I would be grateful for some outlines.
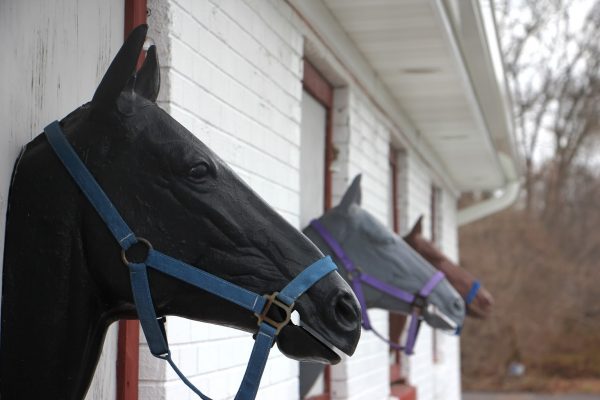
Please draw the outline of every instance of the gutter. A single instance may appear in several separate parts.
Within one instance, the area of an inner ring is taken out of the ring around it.
[[[494,154],[498,165],[504,176],[504,187],[500,189],[500,194],[458,210],[457,215],[457,226],[463,226],[503,210],[513,205],[519,197],[521,189],[521,180],[517,172],[514,158],[500,150],[495,145],[492,133],[484,118],[484,113],[473,82],[467,69],[467,63],[460,45],[444,0],[431,0],[440,20],[442,26],[445,30],[449,39],[450,48],[457,59],[461,61],[460,65],[463,81],[467,89],[467,93],[481,130],[485,133],[486,144]],[[468,4],[472,6],[475,17],[479,17],[480,26],[484,26],[478,1],[473,1]],[[509,148],[514,149],[513,135],[509,135]],[[488,43],[487,49],[489,50],[489,41],[484,28],[482,31],[484,40]],[[492,73],[496,76],[497,72],[492,61]],[[509,119],[507,123],[507,130],[512,126]],[[506,91],[505,82],[500,85]],[[506,103],[502,105],[510,110]],[[492,14],[492,20],[495,26],[495,21]],[[464,7],[468,3],[461,3]],[[507,97],[502,96],[505,102]],[[498,45],[497,38],[495,44]]]
[[[468,64],[460,44],[460,41],[452,23],[452,19],[447,8],[444,0],[430,0],[434,14],[439,24],[445,34],[446,43],[456,63],[457,71],[460,78],[465,95],[477,127],[483,134],[483,141],[484,145],[491,154],[492,161],[501,172],[502,166],[499,158],[500,154],[496,147],[489,127],[485,120],[485,114],[468,67]]]
[[[501,194],[479,202],[458,210],[457,217],[457,225],[460,227],[471,223],[503,210],[513,205],[519,197],[521,190],[521,181],[518,176],[511,158],[505,154],[499,152],[498,155],[503,170],[507,178],[507,183],[502,190]]]

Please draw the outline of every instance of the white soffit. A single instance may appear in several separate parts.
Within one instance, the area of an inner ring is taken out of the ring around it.
[[[461,191],[498,188],[505,184],[505,179],[486,127],[482,113],[461,55],[452,37],[451,29],[440,13],[441,1],[413,0],[324,0],[325,4],[358,49],[365,57],[412,124],[425,139],[447,169],[448,173]]]

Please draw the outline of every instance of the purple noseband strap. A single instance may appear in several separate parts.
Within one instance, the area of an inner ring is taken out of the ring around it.
[[[417,294],[410,293],[391,285],[363,272],[348,256],[339,243],[324,226],[319,220],[312,220],[310,226],[320,235],[340,261],[347,272],[351,285],[361,306],[362,322],[364,329],[370,330],[378,337],[390,345],[393,349],[400,350],[404,350],[407,355],[413,354],[414,347],[422,319],[422,314],[427,305],[427,298],[435,288],[446,276],[440,271],[436,272],[427,282]],[[362,284],[368,285],[388,295],[410,304],[412,309],[406,344],[403,346],[393,342],[386,338],[372,327],[368,314],[366,300],[363,291]]]

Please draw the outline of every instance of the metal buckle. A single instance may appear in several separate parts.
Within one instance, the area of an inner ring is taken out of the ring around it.
[[[359,279],[363,273],[362,268],[358,267],[360,266],[355,266],[353,270],[347,270],[347,273],[350,280]]]
[[[136,238],[137,242],[129,247],[129,248],[121,250],[121,258],[123,263],[128,266],[133,263],[135,263],[128,260],[127,255],[126,253],[138,244],[143,244],[146,248],[146,255],[143,262],[148,258],[150,252],[153,248],[150,242],[142,237],[138,237]]]
[[[412,303],[411,304],[411,308],[414,310],[418,311],[419,315],[423,313],[423,312],[427,306],[428,302],[426,297],[421,295],[422,294],[416,294]]]
[[[279,292],[275,292],[270,295],[263,295],[263,297],[268,300],[260,314],[255,313],[255,315],[258,319],[257,324],[260,326],[264,321],[276,329],[276,336],[280,332],[283,327],[288,324],[291,319],[291,314],[295,303],[288,305],[282,302],[277,299]],[[275,305],[284,311],[286,316],[283,321],[276,321],[267,315],[272,305]]]

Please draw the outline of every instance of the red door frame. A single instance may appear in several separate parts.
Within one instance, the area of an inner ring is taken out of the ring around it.
[[[417,396],[416,389],[406,383],[404,378],[401,373],[401,352],[398,350],[393,350],[394,356],[394,362],[390,366],[390,391],[391,395],[396,397],[400,400],[416,400]],[[400,206],[398,200],[399,189],[398,185],[399,167],[398,160],[399,150],[390,143],[389,154],[389,165],[391,172],[392,183],[391,194],[393,229],[395,233],[400,234]],[[398,341],[406,323],[407,317],[404,315],[389,313],[389,325],[390,339],[394,341]]]
[[[335,157],[333,142],[333,87],[309,61],[304,58],[303,88],[321,104],[326,110],[325,154],[324,183],[324,210],[327,211],[332,207],[332,173],[331,166]],[[308,400],[330,400],[331,387],[330,380],[331,374],[329,366],[325,366],[324,373],[324,394],[311,397]]]
[[[400,234],[400,217],[398,199],[398,151],[390,142],[388,161],[391,174],[391,193],[392,219],[393,231],[398,234]],[[406,317],[402,315],[389,313],[389,331],[391,340],[398,340],[402,331],[406,321]],[[401,370],[400,366],[401,358],[400,351],[396,350],[392,350],[394,357],[394,363],[390,367],[390,383],[398,382],[401,378]]]
[[[438,214],[440,205],[440,189],[436,186],[432,184],[431,186],[430,203],[430,211],[431,219],[430,223],[431,241],[437,246],[439,246],[438,240],[439,236],[437,220],[439,216]],[[432,328],[432,360],[434,364],[439,362],[439,346],[437,334],[437,330],[434,328]]]
[[[123,320],[119,322],[118,333],[117,364],[116,366],[117,392],[116,396],[117,400],[138,400],[139,370],[139,324],[138,320]],[[147,4],[146,0],[125,0],[124,36],[126,37],[130,33],[132,29],[139,25],[147,22]],[[143,58],[142,54],[138,62],[138,68]]]

